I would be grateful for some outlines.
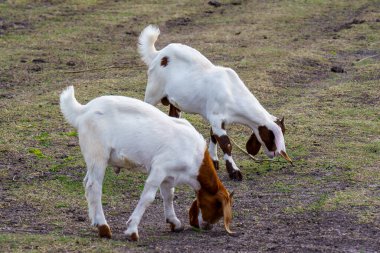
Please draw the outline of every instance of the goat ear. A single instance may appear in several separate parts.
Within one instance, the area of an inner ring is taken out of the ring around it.
[[[223,211],[224,225],[225,229],[229,234],[233,234],[233,233],[230,229],[230,224],[232,220],[232,203],[230,199],[223,199],[222,203],[223,205]]]
[[[285,129],[284,119],[284,115],[281,120],[278,119],[274,122],[279,126],[280,126],[281,129],[283,134],[285,134],[286,128]]]
[[[255,134],[256,133],[252,133],[252,134],[247,143],[246,144],[246,148],[247,152],[253,156],[255,156],[259,151],[261,147],[261,143],[258,140]]]
[[[197,199],[195,199],[192,204],[191,208],[189,210],[189,217],[190,225],[194,227],[199,228],[199,223],[198,218],[199,210],[197,202]]]
[[[231,199],[232,199],[234,195],[234,191],[232,191],[229,196],[230,198]]]

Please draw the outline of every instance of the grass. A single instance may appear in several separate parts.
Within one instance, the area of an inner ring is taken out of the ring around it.
[[[210,7],[203,1],[94,1],[20,1],[0,2],[0,193],[1,217],[5,217],[0,229],[0,244],[4,251],[18,252],[75,251],[110,251],[119,250],[146,251],[163,239],[169,243],[181,239],[158,235],[151,224],[145,224],[146,241],[138,247],[122,239],[122,227],[117,220],[127,219],[140,195],[146,178],[145,174],[123,170],[118,176],[109,167],[105,176],[103,204],[117,236],[115,240],[99,240],[87,221],[79,223],[72,216],[71,209],[75,209],[74,216],[87,217],[82,180],[85,174],[85,165],[78,145],[77,132],[65,122],[59,110],[59,94],[67,85],[75,85],[77,99],[82,103],[104,94],[123,95],[143,99],[146,82],[146,68],[140,59],[136,49],[138,34],[148,24],[158,24],[162,32],[157,44],[158,49],[171,42],[180,42],[195,47],[216,64],[234,68],[244,82],[269,112],[277,116],[285,116],[287,151],[295,162],[294,168],[278,159],[273,162],[254,162],[234,146],[233,155],[244,176],[243,183],[229,182],[223,165],[218,173],[227,187],[238,192],[236,211],[239,224],[257,219],[256,225],[272,219],[270,213],[295,215],[299,217],[312,213],[332,212],[349,214],[353,223],[379,227],[379,181],[380,119],[378,111],[380,104],[378,93],[380,64],[379,59],[380,24],[377,20],[379,5],[372,1],[327,1],[323,0],[299,1],[246,1],[233,5],[226,0],[221,8]],[[229,135],[243,148],[251,132],[246,126],[228,126]],[[205,138],[209,136],[209,124],[197,115],[183,114]],[[193,192],[187,188],[179,188],[179,206],[188,205],[193,198]],[[349,29],[337,29],[344,24],[350,22],[355,18],[365,20],[363,24],[355,24]],[[331,73],[330,67],[340,64],[346,73]],[[182,18],[191,19],[187,25],[179,24]],[[258,202],[250,196],[264,196]],[[24,222],[14,221],[13,215],[21,218]],[[257,158],[266,158],[261,151]],[[47,227],[39,233],[38,226]],[[167,111],[165,107],[159,105],[160,110]],[[46,61],[38,63],[36,58]]]

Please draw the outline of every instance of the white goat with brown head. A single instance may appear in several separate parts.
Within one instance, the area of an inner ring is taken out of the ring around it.
[[[84,183],[90,218],[93,225],[97,226],[101,237],[111,237],[111,231],[106,221],[101,202],[103,180],[107,164],[119,167],[125,167],[130,161],[143,166],[148,175],[141,197],[135,209],[127,222],[128,227],[125,234],[133,240],[138,240],[138,226],[147,207],[154,200],[158,187],[163,199],[166,222],[169,223],[172,231],[181,231],[183,227],[180,221],[176,216],[173,206],[174,187],[179,184],[187,184],[196,190],[197,196],[189,211],[190,223],[193,227],[208,228],[223,217],[226,231],[231,233],[229,227],[232,217],[232,197],[220,181],[208,152],[205,140],[186,120],[173,118],[168,116],[153,106],[133,98],[118,96],[105,96],[97,98],[84,105],[79,104],[74,96],[74,88],[71,86],[60,95],[60,106],[65,119],[78,130],[79,142],[87,167],[87,172]]]
[[[245,147],[251,155],[256,155],[262,145],[267,156],[271,158],[280,155],[290,162],[291,160],[286,153],[285,142],[283,134],[285,132],[284,119],[280,120],[268,113],[244,84],[234,70],[214,65],[198,51],[185,45],[174,43],[170,44],[158,52],[154,45],[160,32],[157,27],[150,25],[143,30],[139,39],[139,51],[143,60],[148,66],[148,80],[145,95],[145,102],[156,105],[161,101],[165,105],[170,105],[170,116],[179,117],[181,111],[199,114],[211,123],[211,140],[209,146],[209,151],[216,167],[218,169],[217,142],[223,151],[227,170],[231,179],[242,180],[242,175],[231,156],[232,147],[225,128],[227,124],[238,123],[243,124],[251,128],[253,132]]]

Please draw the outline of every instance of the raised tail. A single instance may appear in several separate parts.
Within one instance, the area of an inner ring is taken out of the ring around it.
[[[72,125],[73,127],[78,128],[78,116],[80,115],[83,105],[80,104],[76,99],[74,95],[74,86],[70,86],[62,92],[60,96],[60,107],[61,111],[68,123]]]
[[[159,28],[153,25],[149,25],[142,31],[139,37],[138,49],[143,61],[149,66],[157,54],[157,51],[154,45],[160,33],[160,32]]]

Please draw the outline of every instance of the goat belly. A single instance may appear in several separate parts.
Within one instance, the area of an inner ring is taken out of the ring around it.
[[[140,164],[137,163],[133,161],[129,160],[123,156],[122,156],[119,154],[114,150],[112,150],[111,153],[110,158],[108,162],[109,165],[116,167],[115,170],[115,172],[119,172],[121,168],[134,171],[141,171],[146,172]]]

